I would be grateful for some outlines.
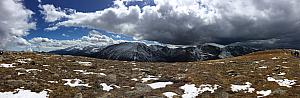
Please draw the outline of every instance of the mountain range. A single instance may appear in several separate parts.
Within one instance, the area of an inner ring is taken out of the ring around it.
[[[254,52],[260,50],[255,48],[239,45],[225,45],[211,44],[213,43],[208,44],[204,44],[195,46],[181,47],[171,47],[159,45],[147,45],[143,43],[133,42],[126,42],[107,46],[75,46],[60,50],[50,51],[50,53],[65,55],[84,56],[97,58],[104,59],[114,60],[129,61],[153,62],[177,62],[198,61],[209,60],[225,58],[239,56]]]

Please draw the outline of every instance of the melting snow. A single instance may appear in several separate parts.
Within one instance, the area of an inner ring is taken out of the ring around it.
[[[265,90],[267,91],[261,90],[263,91],[259,91],[255,92],[259,95],[262,95],[260,96],[256,96],[259,98],[264,97],[270,95],[272,91],[270,90]]]
[[[0,92],[0,98],[47,98],[48,96],[47,91],[43,91],[38,93],[34,92],[31,92],[31,90],[18,89],[17,88],[15,92]]]
[[[106,76],[106,74],[102,73],[88,72],[85,70],[74,70],[72,71],[83,73],[81,74],[88,75],[93,74],[97,74],[101,75]]]
[[[173,98],[173,96],[177,95],[179,95],[173,92],[166,92],[162,94],[168,98]]]
[[[144,83],[150,80],[158,80],[160,78],[157,78],[154,76],[149,75],[145,78],[143,78],[141,79],[143,83]]]
[[[158,82],[154,83],[148,84],[152,89],[164,88],[165,87],[168,85],[170,85],[174,83],[172,82]]]
[[[23,64],[28,63],[28,61],[32,61],[32,59],[30,58],[26,59],[18,59],[17,61],[18,63],[22,63]]]
[[[254,61],[254,63],[259,64],[261,62],[257,61]]]
[[[185,85],[180,87],[180,89],[183,89],[184,90],[184,94],[181,96],[184,98],[196,98],[194,97],[198,96],[199,92],[198,93],[198,88],[194,86],[196,85],[194,84],[185,84]]]
[[[58,83],[58,81],[47,81],[50,83]]]
[[[295,85],[297,80],[291,80],[285,79],[281,80],[279,79],[277,80],[272,77],[269,77],[268,76],[267,81],[272,81],[277,83],[278,85],[288,87],[289,88],[293,86],[291,85]]]
[[[21,75],[26,74],[24,73],[19,72],[16,74]]]
[[[63,85],[67,85],[71,87],[83,86],[86,87],[92,87],[87,84],[83,84],[82,80],[78,79],[63,79],[61,80],[66,81],[68,82]]]
[[[234,92],[244,91],[244,93],[251,93],[256,89],[252,88],[251,87],[252,84],[250,82],[246,82],[245,85],[235,85],[231,84],[231,90]]]
[[[184,94],[181,96],[184,98],[194,98],[198,96],[200,94],[207,91],[212,93],[220,87],[219,85],[215,85],[213,86],[209,84],[204,84],[199,86],[199,88],[195,87],[195,84],[185,84],[185,85],[180,87],[180,89],[183,89],[184,90]]]
[[[45,67],[49,66],[51,65],[41,65]]]
[[[134,78],[130,80],[134,81],[138,81],[138,79],[136,78]]]
[[[283,64],[287,64],[289,62],[282,62]]]
[[[272,57],[274,58],[270,58],[273,60],[281,59],[278,57]]]
[[[1,64],[0,67],[9,68],[14,67],[16,67],[12,65],[14,64]]]
[[[266,66],[261,66],[257,68],[263,69],[266,69],[268,67]]]
[[[102,86],[104,91],[109,91],[113,89],[113,87],[109,86],[105,83],[101,83],[100,85]]]
[[[281,72],[277,75],[281,75],[282,76],[287,74],[283,72],[282,72]]]
[[[287,69],[289,69],[291,67],[283,66],[282,67],[282,68]]]
[[[214,93],[215,90],[217,90],[217,88],[221,87],[218,85],[213,85],[213,86],[209,84],[203,84],[201,85],[200,85],[199,89],[200,93],[202,93],[207,91],[213,93]]]
[[[43,70],[35,69],[26,69],[26,72],[37,71],[41,72]]]
[[[79,61],[78,64],[85,66],[92,66],[92,63],[90,62],[83,62]]]

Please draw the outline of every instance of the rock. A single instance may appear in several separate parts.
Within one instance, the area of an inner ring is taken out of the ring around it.
[[[82,93],[79,93],[75,94],[76,95],[72,98],[83,98],[83,97]]]
[[[227,72],[226,70],[226,75],[231,76],[236,76],[240,73],[238,73],[234,70],[228,70]]]
[[[126,93],[124,94],[128,97],[135,97],[140,96],[146,93],[151,92],[152,89],[149,85],[141,83],[136,83],[135,86],[135,90],[131,91],[124,92]]]
[[[215,94],[215,98],[229,98],[229,93],[227,93],[227,92],[223,90],[218,90],[220,91],[216,91]]]
[[[0,61],[1,63],[4,59],[3,56],[0,56]]]
[[[117,75],[113,74],[110,74],[105,77],[111,82],[116,82],[117,80]]]
[[[147,93],[145,92],[151,92],[152,89],[149,85],[141,83],[137,83],[136,82],[135,87],[138,92],[140,92],[145,93],[143,92]]]
[[[7,75],[3,77],[4,80],[11,79],[13,77],[11,75]]]
[[[205,92],[201,94],[199,94],[200,98],[211,98],[212,96],[213,95],[209,92]]]
[[[284,90],[280,88],[278,88],[273,91],[272,92],[272,96],[273,94],[284,95],[287,91],[288,90]]]

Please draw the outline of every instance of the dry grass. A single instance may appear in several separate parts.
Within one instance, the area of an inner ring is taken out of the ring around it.
[[[51,89],[50,96],[52,98],[68,98],[72,97],[77,93],[82,93],[84,97],[113,97],[128,97],[128,91],[133,91],[136,83],[141,83],[141,81],[136,82],[130,79],[135,78],[139,79],[148,75],[161,76],[159,80],[153,81],[153,80],[146,82],[149,83],[160,81],[171,81],[175,83],[172,85],[168,85],[166,88],[156,89],[146,93],[140,94],[136,94],[129,97],[152,96],[163,96],[162,93],[169,91],[175,92],[181,96],[184,92],[179,87],[185,84],[194,84],[198,85],[205,84],[217,84],[221,86],[215,93],[204,93],[199,95],[198,97],[219,97],[219,94],[226,93],[230,98],[247,97],[252,98],[258,95],[255,93],[232,92],[230,88],[230,84],[242,84],[246,82],[253,83],[252,87],[258,90],[268,90],[277,91],[275,90],[287,91],[284,93],[273,93],[267,97],[290,98],[300,98],[300,87],[298,83],[290,88],[286,87],[280,87],[277,83],[267,81],[267,75],[276,76],[281,72],[287,73],[282,77],[289,79],[296,80],[300,80],[300,59],[293,57],[289,54],[289,50],[272,50],[253,53],[243,56],[225,59],[206,61],[193,62],[167,63],[135,62],[113,61],[82,57],[64,56],[43,54],[12,52],[3,54],[3,59],[0,63],[15,63],[17,59],[26,58],[30,58],[33,60],[26,64],[16,63],[14,68],[0,68],[0,92],[11,91],[17,88],[23,87],[38,92],[47,89]],[[64,86],[65,81],[61,79],[71,79],[78,78],[89,84],[92,87],[74,87]],[[116,76],[116,81],[107,76],[95,75],[85,75],[72,70],[87,70],[88,72],[103,73]],[[119,86],[122,88],[116,88],[108,92],[102,90],[100,83],[114,84]],[[29,73],[21,70],[16,70],[17,68],[34,69],[38,69],[43,70]],[[93,66],[84,66],[77,63],[76,61],[87,61],[92,62]],[[60,83],[50,83],[46,81],[57,81]],[[11,80],[23,80],[19,83]],[[266,65],[267,68],[258,68]],[[21,75],[17,72],[26,73]],[[46,67],[41,65],[51,65]],[[271,59],[275,57],[279,59]]]

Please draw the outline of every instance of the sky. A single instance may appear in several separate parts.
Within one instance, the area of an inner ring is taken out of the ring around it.
[[[105,46],[129,41],[136,42],[141,42],[155,44],[197,45],[207,43],[214,43],[226,45],[229,44],[240,44],[259,47],[274,48],[300,48],[300,0],[204,0],[1,0],[0,3],[0,38],[0,49],[8,50],[37,51],[49,51],[79,45],[87,46],[88,45],[94,45]]]

